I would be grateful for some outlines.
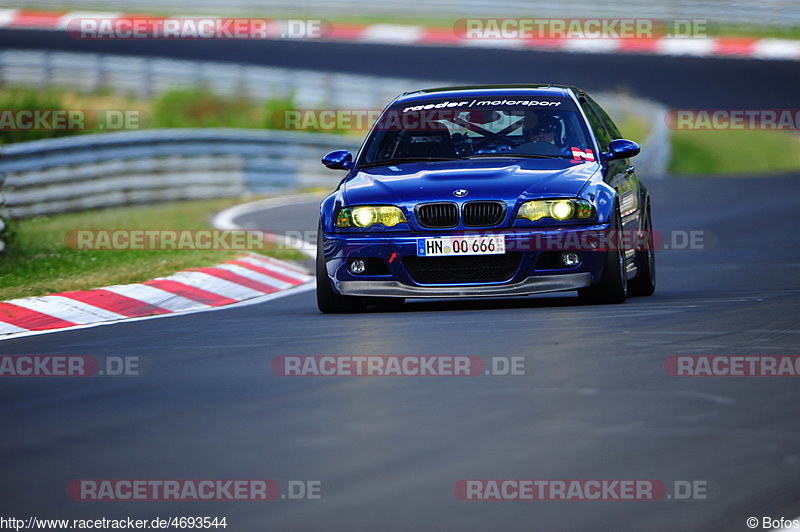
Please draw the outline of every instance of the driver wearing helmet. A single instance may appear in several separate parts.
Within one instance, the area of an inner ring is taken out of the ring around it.
[[[522,134],[525,142],[519,146],[515,151],[541,155],[571,155],[571,152],[564,147],[560,145],[561,122],[556,118],[549,116],[540,116],[535,113],[527,113],[524,119],[522,127]]]
[[[546,142],[551,144],[555,144],[555,136],[559,126],[558,121],[552,118],[547,117],[542,119],[529,131],[530,139],[533,142]]]

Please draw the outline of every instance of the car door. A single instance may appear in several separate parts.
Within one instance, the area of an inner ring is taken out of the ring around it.
[[[638,218],[640,190],[634,167],[630,163],[630,159],[619,159],[608,161],[603,161],[604,173],[604,180],[617,191],[624,229],[636,230],[640,227]],[[602,108],[587,96],[582,96],[579,101],[600,146],[601,153],[607,152],[611,140],[622,138],[618,129]]]
[[[616,190],[621,214],[623,235],[632,235],[641,228],[639,213],[639,189],[634,167],[630,163],[628,159],[619,159],[607,161],[602,161],[602,154],[608,152],[611,140],[622,137],[615,125],[604,111],[586,95],[578,99],[597,140],[601,153],[600,157],[604,174],[604,181]],[[630,245],[631,240],[628,236],[622,236],[625,244],[625,261],[627,270],[631,275],[631,269],[635,263],[635,249]]]

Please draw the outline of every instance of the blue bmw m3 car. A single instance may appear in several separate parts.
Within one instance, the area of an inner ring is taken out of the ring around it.
[[[622,138],[616,125],[596,102],[579,88],[554,85],[441,87],[402,94],[383,111],[356,156],[346,151],[332,151],[321,160],[326,167],[348,171],[338,188],[321,203],[317,258],[317,302],[322,313],[361,311],[368,305],[400,304],[407,298],[464,298],[521,296],[539,293],[577,290],[580,298],[593,303],[622,303],[628,295],[651,295],[655,289],[655,268],[649,194],[628,160],[640,152],[638,144]]]

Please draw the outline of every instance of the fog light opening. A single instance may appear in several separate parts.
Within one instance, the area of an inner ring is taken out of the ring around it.
[[[349,264],[349,268],[350,272],[356,275],[363,274],[366,270],[366,264],[364,260],[358,259],[354,259]]]
[[[577,266],[581,262],[580,258],[578,254],[573,252],[566,252],[562,254],[562,264],[566,267],[572,267]]]

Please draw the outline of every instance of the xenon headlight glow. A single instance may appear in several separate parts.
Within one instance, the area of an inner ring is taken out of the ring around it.
[[[559,221],[578,219],[587,219],[594,218],[596,214],[593,205],[586,200],[582,199],[559,199],[551,200],[534,200],[526,202],[521,205],[517,215],[517,219],[526,219],[532,221],[537,221],[541,219],[549,217]]]
[[[342,228],[365,228],[374,225],[383,225],[387,227],[392,227],[401,223],[405,223],[406,219],[401,209],[395,206],[358,206],[340,209],[336,221],[336,226]]]

